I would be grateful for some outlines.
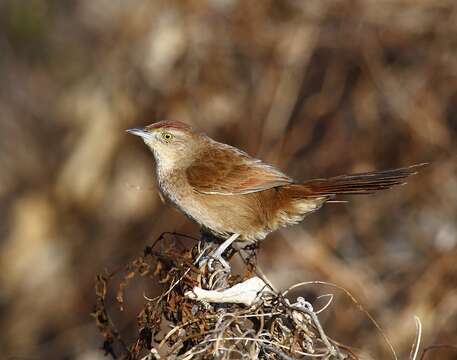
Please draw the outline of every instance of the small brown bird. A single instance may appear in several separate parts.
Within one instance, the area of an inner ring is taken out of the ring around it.
[[[219,237],[229,238],[211,255],[226,267],[228,266],[221,256],[225,249],[235,240],[256,241],[263,239],[270,233],[280,228],[301,222],[307,214],[317,210],[327,201],[332,201],[337,195],[369,194],[403,184],[405,178],[416,173],[425,163],[392,170],[345,175],[323,179],[316,179],[303,182],[295,181],[274,167],[263,162],[234,147],[214,140],[202,133],[194,131],[190,126],[181,122],[169,121],[162,121],[150,125],[142,129],[129,129],[128,132],[141,137],[153,153],[157,164],[156,173],[161,193],[184,213],[203,227]]]

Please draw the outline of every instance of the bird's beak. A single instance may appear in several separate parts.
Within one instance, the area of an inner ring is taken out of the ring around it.
[[[127,129],[126,132],[127,132],[134,135],[139,136],[143,138],[147,138],[150,137],[150,133],[147,132],[142,129],[138,128],[130,128],[132,129]]]

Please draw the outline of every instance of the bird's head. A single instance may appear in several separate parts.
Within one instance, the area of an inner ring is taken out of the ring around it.
[[[127,132],[142,138],[144,142],[151,150],[160,166],[168,167],[179,166],[185,166],[187,162],[200,147],[205,136],[193,130],[192,127],[184,123],[176,121],[161,121],[147,126],[143,128],[136,128],[128,129]]]

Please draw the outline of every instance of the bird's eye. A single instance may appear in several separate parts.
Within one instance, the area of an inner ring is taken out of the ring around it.
[[[172,134],[167,132],[163,132],[161,135],[163,140],[166,142],[170,142],[172,140],[173,136]]]

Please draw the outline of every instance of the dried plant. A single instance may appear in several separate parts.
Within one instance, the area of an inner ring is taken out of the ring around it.
[[[206,266],[200,269],[195,264],[212,249],[214,244],[199,241],[192,249],[178,252],[168,245],[165,251],[155,250],[155,245],[165,238],[164,233],[153,246],[146,248],[143,255],[130,263],[127,267],[116,297],[120,307],[124,305],[124,291],[130,280],[136,275],[147,277],[164,285],[164,292],[158,297],[151,299],[145,297],[145,304],[138,317],[138,337],[132,344],[126,344],[111,320],[105,305],[107,288],[111,275],[98,275],[97,280],[97,305],[94,314],[98,327],[105,339],[104,349],[115,358],[134,359],[154,359],[158,358],[177,359],[204,359],[208,358],[227,359],[237,358],[286,359],[305,358],[309,357],[327,359],[358,359],[349,348],[330,338],[325,332],[318,318],[319,313],[326,310],[333,298],[330,294],[328,304],[319,310],[314,310],[312,304],[300,297],[292,303],[286,296],[290,289],[279,293],[265,283],[268,290],[259,295],[258,301],[250,307],[240,304],[221,304],[195,300],[185,295],[196,287],[208,290],[222,290],[237,284],[253,275],[256,270],[254,250],[236,252],[245,260],[244,276],[230,274],[217,267],[214,272],[209,272]],[[116,354],[115,348],[121,349]]]

